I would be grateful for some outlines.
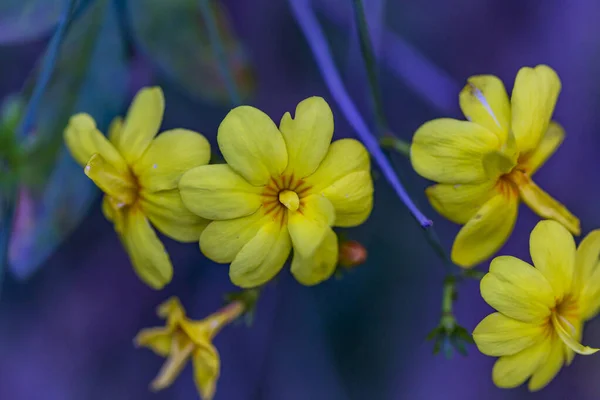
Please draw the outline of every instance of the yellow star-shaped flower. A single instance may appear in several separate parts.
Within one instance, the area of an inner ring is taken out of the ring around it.
[[[531,178],[560,145],[564,137],[564,130],[551,119],[561,85],[558,75],[549,66],[541,65],[534,68],[522,68],[517,75],[510,103],[503,84],[497,77],[488,75],[471,77],[459,96],[461,109],[469,121],[438,119],[425,123],[415,133],[411,147],[411,159],[413,167],[421,176],[440,183],[427,189],[426,193],[433,207],[446,218],[464,226],[455,239],[451,255],[453,261],[463,267],[471,267],[491,257],[506,241],[512,232],[517,216],[519,201],[523,201],[542,218],[556,220],[578,236],[580,232],[580,222],[567,209],[536,185]]]
[[[181,175],[190,168],[207,164],[210,157],[210,145],[202,135],[185,129],[175,129],[167,131],[155,138],[161,125],[164,109],[164,97],[161,89],[157,87],[142,89],[136,96],[124,122],[117,118],[110,127],[108,140],[98,129],[92,117],[87,114],[76,114],[70,120],[64,135],[67,146],[76,161],[84,167],[84,171],[105,194],[102,206],[105,216],[113,223],[139,277],[152,287],[158,289],[171,281],[173,271],[169,257],[152,227],[150,222],[161,232],[177,241],[188,242],[197,241],[208,221],[188,211],[182,202],[177,187]]]
[[[141,331],[134,340],[136,346],[148,347],[160,356],[167,358],[161,370],[150,386],[155,391],[161,390],[171,385],[191,358],[194,369],[194,376],[197,389],[202,399],[209,400],[213,398],[220,372],[220,360],[218,352],[212,343],[213,338],[223,327],[239,317],[244,311],[244,306],[239,302],[233,302],[201,321],[192,321],[186,317],[185,312],[178,299],[173,296],[158,307],[157,312],[158,316],[166,320],[166,327],[147,328]]]
[[[295,252],[290,269],[298,281],[306,285],[314,285],[330,277],[335,269],[338,257],[337,237],[331,226],[351,227],[361,224],[369,217],[373,202],[373,190],[369,156],[363,145],[356,140],[344,139],[331,143],[334,128],[333,115],[327,103],[320,97],[312,97],[301,102],[296,108],[295,119],[287,112],[281,120],[279,129],[267,115],[255,108],[247,106],[237,107],[226,116],[218,130],[218,143],[227,164],[197,167],[184,174],[179,185],[183,201],[191,211],[204,218],[213,220],[199,238],[201,250],[209,258],[220,263],[231,263],[230,276],[233,283],[242,287],[253,287],[266,283],[279,272],[293,248]]]
[[[512,388],[520,385],[530,378],[528,386],[533,391],[541,389],[551,381],[564,364],[569,365],[572,361],[575,353],[586,355],[592,354],[599,350],[580,344],[584,322],[596,316],[600,308],[600,270],[598,262],[600,254],[600,230],[593,231],[583,240],[577,250],[572,236],[560,223],[553,221],[542,221],[537,224],[530,236],[530,252],[534,266],[513,257],[503,256],[495,258],[491,263],[489,273],[482,278],[480,286],[482,296],[486,302],[498,311],[486,317],[474,330],[473,337],[480,351],[487,355],[500,357],[494,366],[492,373],[494,383],[501,388]]]

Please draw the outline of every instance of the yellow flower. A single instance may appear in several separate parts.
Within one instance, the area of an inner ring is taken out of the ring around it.
[[[223,327],[237,318],[244,312],[244,306],[239,302],[233,302],[201,321],[192,321],[186,317],[185,312],[178,299],[174,297],[169,299],[158,307],[157,312],[158,316],[166,320],[166,326],[144,329],[134,339],[136,346],[148,347],[158,355],[167,358],[160,372],[150,385],[152,390],[156,391],[161,390],[170,386],[191,358],[194,369],[195,384],[202,399],[209,400],[213,398],[220,372],[220,360],[218,352],[212,343],[213,338]]]
[[[440,183],[427,189],[426,193],[433,207],[446,218],[464,226],[454,241],[451,257],[454,262],[463,267],[471,267],[491,257],[506,241],[512,232],[517,216],[519,201],[523,201],[543,219],[555,219],[576,235],[580,235],[580,222],[567,209],[536,185],[530,178],[560,145],[564,137],[562,126],[550,120],[562,85],[555,72],[547,66],[541,65],[534,68],[522,68],[517,74],[510,103],[502,82],[495,76],[485,75],[471,77],[459,97],[461,109],[469,121],[460,121],[452,119],[438,119],[425,123],[415,133],[411,149],[411,160],[414,168],[421,176]]]
[[[65,132],[65,141],[73,157],[80,165],[85,166],[84,171],[105,194],[102,206],[105,217],[112,221],[139,277],[152,287],[158,289],[171,281],[173,271],[170,259],[149,221],[162,233],[178,241],[191,242],[198,240],[201,232],[208,222],[187,210],[181,200],[177,187],[181,174],[190,168],[209,163],[210,145],[202,135],[185,129],[175,129],[164,132],[156,138],[163,117],[164,101],[162,90],[156,87],[141,90],[135,97],[125,120],[115,119],[110,127],[108,140],[96,127],[95,121],[87,114],[77,114],[71,118]]]
[[[212,221],[200,237],[200,249],[209,258],[220,263],[230,263],[230,277],[233,283],[242,287],[254,287],[267,282],[279,272],[294,247],[294,254],[291,270],[298,281],[306,285],[316,284],[330,277],[334,271],[338,256],[337,236],[330,226],[357,226],[367,219],[372,209],[373,193],[369,156],[363,145],[353,139],[343,139],[331,143],[334,128],[332,111],[322,98],[311,97],[297,105],[295,119],[287,112],[281,120],[279,129],[268,116],[256,108],[245,106],[235,108],[225,118],[218,129],[218,143],[227,164],[197,167],[184,174],[179,185],[184,204],[193,212]]]
[[[487,316],[474,330],[473,337],[480,351],[487,355],[500,357],[494,366],[492,375],[495,385],[504,388],[512,388],[520,385],[529,378],[529,390],[533,391],[541,389],[551,381],[564,364],[569,365],[572,361],[575,353],[587,355],[594,353],[598,350],[580,344],[584,322],[594,317],[600,309],[600,270],[598,262],[600,254],[600,230],[593,231],[583,240],[577,250],[572,235],[559,223],[550,220],[539,222],[532,232],[530,238],[530,252],[535,268],[525,262],[510,256],[497,257],[491,263],[489,273],[484,276],[480,283],[481,294],[485,301],[499,312]]]

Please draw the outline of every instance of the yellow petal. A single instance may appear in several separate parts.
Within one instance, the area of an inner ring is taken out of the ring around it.
[[[335,210],[335,226],[348,227],[359,225],[363,223],[369,216],[373,206],[373,182],[371,176],[370,171],[360,171],[351,173],[336,181],[330,186],[320,191],[331,203]]]
[[[199,347],[195,350],[192,359],[194,370],[194,380],[198,391],[202,400],[212,400],[215,394],[216,388],[216,384],[220,374],[220,358],[218,353],[214,346],[210,344],[206,344],[205,346]]]
[[[524,322],[508,317],[500,313],[493,313],[484,318],[476,327],[473,332],[473,338],[479,350],[484,354],[491,356],[503,356],[515,354],[535,344],[545,333],[546,328],[543,325]]]
[[[487,181],[481,184],[439,184],[428,187],[425,192],[431,204],[436,211],[449,220],[458,224],[466,224],[489,199],[496,193],[494,189],[496,183],[493,181]]]
[[[332,185],[337,181],[352,173],[361,171],[366,172],[370,172],[370,162],[369,155],[364,146],[356,140],[352,139],[342,139],[333,142],[329,148],[328,152],[316,171],[311,175],[305,179],[306,183],[311,186],[310,193],[319,193],[324,189]]]
[[[442,183],[482,183],[488,179],[483,163],[484,155],[500,149],[500,142],[497,136],[485,128],[475,123],[444,118],[430,121],[421,126],[414,135],[411,147],[411,159],[412,165],[416,172],[427,179]]]
[[[288,257],[291,249],[291,241],[285,225],[278,220],[272,220],[262,226],[257,233],[239,252],[231,264],[229,273],[232,283],[243,288],[247,288],[259,286],[269,281],[280,271]]]
[[[99,154],[94,154],[90,159],[84,169],[86,175],[105,193],[117,201],[120,206],[129,205],[134,202],[137,196],[137,189],[129,175],[124,175],[118,171]]]
[[[316,170],[328,151],[334,131],[334,123],[332,111],[326,101],[320,97],[311,97],[300,102],[296,108],[294,120],[289,112],[284,114],[280,123],[280,130],[287,146],[288,160],[287,173],[293,173],[296,178],[303,178],[311,174]]]
[[[113,145],[119,142],[119,137],[121,134],[123,126],[123,119],[120,117],[115,117],[111,122],[108,132],[108,139]]]
[[[257,233],[261,226],[268,222],[269,216],[265,217],[262,213],[257,212],[248,216],[235,219],[211,222],[202,233],[200,237],[200,249],[205,256],[214,261],[220,263],[228,263],[232,262],[243,246],[251,240]]]
[[[563,353],[564,345],[554,334],[553,336],[550,352],[545,362],[541,364],[533,374],[528,384],[528,389],[531,391],[538,391],[545,387],[556,375],[562,367],[564,358]]]
[[[182,201],[179,191],[175,189],[149,193],[142,192],[140,202],[141,207],[152,223],[160,232],[173,239],[182,242],[198,242],[201,232],[208,226],[209,221],[189,211]]]
[[[191,357],[195,347],[193,343],[183,335],[174,335],[168,357],[155,379],[151,382],[150,386],[153,391],[158,391],[169,387],[179,375],[185,366],[189,358]]]
[[[590,355],[595,353],[599,351],[600,349],[588,347],[583,345],[576,340],[570,332],[566,329],[564,325],[569,323],[559,320],[560,317],[556,313],[552,313],[552,323],[558,335],[563,342],[571,349],[576,353],[583,355]]]
[[[501,142],[505,142],[510,128],[510,121],[511,113],[509,100],[503,82],[495,76],[489,75],[470,76],[467,84],[460,93],[459,98],[460,106],[467,119],[484,127],[497,135]]]
[[[492,372],[492,377],[494,384],[501,388],[513,388],[518,386],[525,382],[547,359],[552,346],[551,336],[547,335],[544,339],[520,352],[513,355],[501,357],[494,365]]]
[[[302,256],[307,258],[311,256],[320,244],[325,234],[331,225],[335,220],[335,211],[330,201],[320,195],[312,195],[302,199],[300,208],[296,211],[288,210],[288,228],[295,252],[299,252]]]
[[[166,319],[168,321],[166,323],[168,328],[174,331],[180,327],[183,321],[187,320],[186,319],[185,311],[178,297],[173,296],[169,298],[158,306],[156,310],[156,315],[162,319]]]
[[[97,128],[94,120],[87,114],[76,114],[70,118],[69,122],[65,130],[64,136],[66,144],[73,157],[81,166],[85,166],[94,154],[99,154],[120,173],[128,173],[128,168],[123,158],[115,148]]]
[[[295,251],[292,262],[291,271],[294,276],[301,284],[309,286],[315,285],[324,281],[332,275],[336,268],[338,257],[338,243],[337,236],[333,230],[328,229],[321,243],[312,256],[308,257],[303,257],[299,252]]]
[[[542,321],[550,315],[552,308],[556,305],[552,288],[542,273],[527,263],[511,256],[500,256],[492,260],[489,273],[482,278],[480,285],[481,295],[488,304],[506,316],[524,322],[538,323]]]
[[[530,251],[532,260],[534,265],[546,278],[552,287],[556,298],[560,300],[570,291],[573,276],[576,248],[575,242],[572,235],[563,226],[557,222],[548,220],[539,222],[532,231],[530,237]]]
[[[536,214],[543,218],[556,220],[562,224],[575,235],[580,235],[580,224],[579,219],[570,213],[568,209],[545,192],[527,176],[517,171],[510,175],[511,180],[518,186],[519,192],[522,199]]]
[[[159,327],[155,328],[142,329],[134,339],[135,345],[139,347],[148,347],[158,355],[165,357],[169,354],[172,344],[172,340],[173,332],[165,327]]]
[[[570,324],[569,329],[571,332],[573,337],[577,342],[581,342],[582,338],[583,328],[583,323],[581,322],[571,320],[569,323]],[[563,354],[565,359],[565,363],[568,367],[572,362],[573,361],[576,353],[569,347],[565,345],[562,341],[556,333],[556,338],[561,344],[564,351]]]
[[[210,341],[227,325],[239,318],[244,312],[246,307],[240,301],[234,301],[223,307],[214,313],[205,318],[200,321],[194,321],[184,320],[181,325],[181,327],[186,334],[190,337],[190,339],[200,346]]]
[[[524,154],[535,149],[548,128],[561,87],[561,82],[555,71],[546,65],[539,65],[534,68],[525,67],[520,69],[516,77],[511,99],[512,109],[512,128],[519,150]]]
[[[169,257],[165,250],[163,245],[150,225],[145,215],[138,208],[132,208],[127,214],[123,235],[123,239],[135,270],[140,278],[151,287],[155,289],[160,289],[170,282],[172,278],[173,271]]]
[[[125,120],[122,126],[120,134],[114,136],[113,142],[130,166],[134,164],[144,153],[158,132],[162,121],[165,106],[163,92],[159,87],[142,88],[135,96],[129,109]]]
[[[193,212],[208,219],[215,220],[232,219],[252,214],[262,206],[261,192],[263,188],[250,185],[247,181],[225,164],[196,167],[185,173],[180,180],[179,187],[184,204]]]
[[[494,255],[504,244],[512,232],[517,217],[518,207],[518,198],[511,194],[497,194],[486,202],[458,233],[453,245],[451,255],[452,260],[458,265],[466,268],[470,268]]]
[[[583,320],[593,317],[596,311],[600,306],[600,280],[595,278],[600,276],[600,230],[594,230],[587,235],[581,242],[577,248],[572,291],[580,294],[581,299],[580,304],[582,316]]]
[[[596,267],[589,279],[583,291],[580,295],[579,301],[582,315],[582,319],[586,320],[594,318],[599,313],[600,309],[600,263],[597,263]]]
[[[174,129],[163,133],[153,140],[144,154],[133,166],[133,170],[138,178],[140,186],[147,191],[154,191],[176,189],[183,173],[195,167],[208,164],[210,157],[210,145],[203,135],[184,129]]]
[[[512,171],[517,164],[518,160],[518,153],[511,150],[501,150],[490,152],[484,155],[482,162],[483,168],[489,180],[495,181],[502,176]]]
[[[271,176],[279,176],[286,168],[288,161],[286,146],[282,136],[277,127],[267,115],[258,109],[248,106],[241,106],[230,111],[219,126],[217,138],[220,149],[229,166],[241,175],[250,183],[257,186],[266,184]]]
[[[519,163],[521,168],[530,176],[531,176],[549,159],[563,142],[565,134],[564,129],[556,122],[552,121],[537,147],[523,157],[522,158]]]

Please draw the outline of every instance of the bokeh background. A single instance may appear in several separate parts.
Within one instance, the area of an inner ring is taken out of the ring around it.
[[[286,270],[262,292],[253,326],[229,326],[215,340],[223,361],[216,399],[314,400],[378,399],[600,399],[600,356],[578,357],[544,391],[530,395],[524,387],[500,391],[491,384],[492,360],[470,346],[468,357],[432,356],[432,345],[424,336],[438,324],[444,271],[419,228],[376,170],[375,210],[365,225],[346,232],[363,243],[370,253],[366,265],[311,289],[298,285]],[[132,339],[141,328],[160,324],[153,311],[168,296],[178,295],[192,317],[200,318],[220,307],[224,293],[235,289],[228,280],[227,267],[208,262],[193,244],[185,245],[164,239],[176,269],[173,281],[163,292],[152,291],[137,279],[110,223],[102,217],[98,193],[60,145],[56,163],[42,175],[42,185],[22,186],[10,255],[11,265],[5,276],[0,304],[0,400],[70,400],[197,399],[190,366],[169,390],[153,395],[147,387],[164,361],[145,349],[134,349]],[[509,89],[519,68],[544,63],[556,69],[564,85],[554,115],[567,131],[565,143],[536,176],[536,181],[581,218],[584,234],[600,226],[598,171],[600,111],[600,1],[446,0],[393,1],[364,0],[376,51],[386,113],[394,133],[407,141],[424,121],[439,117],[461,118],[457,93],[471,74],[498,74]],[[167,106],[163,128],[182,127],[200,131],[214,143],[218,124],[230,108],[209,44],[200,11],[182,12],[199,6],[196,1],[94,0],[69,30],[55,73],[30,137],[56,139],[70,113],[88,111],[105,128],[113,116],[124,113],[134,93],[143,85],[159,84],[165,92]],[[220,0],[220,25],[228,34],[227,51],[247,103],[260,108],[276,120],[307,96],[322,95],[334,109],[337,138],[355,135],[332,98],[286,0]],[[0,98],[23,91],[27,95],[64,1],[3,1],[0,5]],[[312,5],[324,28],[347,87],[367,120],[373,122],[365,73],[360,55],[350,0],[314,0]],[[447,250],[459,228],[435,214],[423,196],[427,183],[416,175],[402,156],[393,156],[399,175],[420,207],[432,220]],[[480,298],[477,281],[461,285],[455,315],[469,331],[491,310]],[[528,259],[528,235],[538,219],[523,206],[513,235],[501,252]],[[584,344],[600,347],[600,321],[586,324]]]

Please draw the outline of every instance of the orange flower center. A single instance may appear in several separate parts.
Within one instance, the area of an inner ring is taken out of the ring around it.
[[[273,177],[264,188],[261,196],[262,200],[263,208],[265,215],[270,215],[274,220],[278,219],[283,223],[287,214],[285,211],[288,210],[302,212],[304,205],[304,200],[312,186],[307,183],[302,179],[296,179],[293,173],[289,174],[284,174],[277,177]]]

